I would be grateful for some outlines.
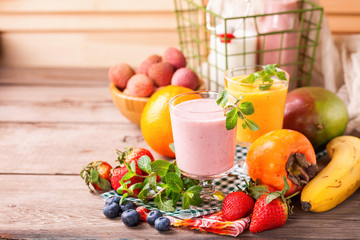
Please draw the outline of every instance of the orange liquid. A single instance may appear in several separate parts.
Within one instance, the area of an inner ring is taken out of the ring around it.
[[[238,81],[249,76],[245,75],[241,76],[232,78],[233,82],[227,81],[225,78],[225,87],[228,92],[237,98],[243,96],[241,102],[248,101],[252,103],[255,110],[253,114],[245,117],[257,123],[260,129],[257,131],[251,131],[249,128],[243,129],[242,125],[243,121],[239,119],[237,129],[237,144],[244,146],[249,146],[259,137],[268,132],[279,129],[282,129],[283,123],[285,103],[288,86],[287,82],[274,82],[270,89],[266,90],[260,90],[258,85],[262,83],[261,79],[252,84],[244,84]]]

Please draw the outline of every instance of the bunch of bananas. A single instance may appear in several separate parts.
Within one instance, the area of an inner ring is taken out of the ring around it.
[[[352,136],[341,136],[335,138],[328,143],[326,149],[331,160],[325,168],[304,187],[301,194],[301,203],[302,207],[305,211],[320,212],[329,210],[335,207],[341,203],[356,191],[360,186],[360,139]]]

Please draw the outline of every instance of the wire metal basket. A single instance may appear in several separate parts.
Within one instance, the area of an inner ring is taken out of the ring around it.
[[[227,18],[221,16],[206,8],[208,1],[202,0],[174,0],[180,46],[188,62],[187,66],[195,71],[206,83],[207,89],[218,91],[224,87],[224,72],[231,67],[246,65],[253,65],[254,62],[259,65],[263,65],[273,63],[278,63],[291,75],[290,80],[289,89],[310,85],[313,67],[323,13],[323,8],[315,4],[308,0],[303,0],[299,1],[301,7],[295,10],[283,12],[276,12],[265,14],[242,16]],[[264,19],[273,17],[276,16],[290,16],[291,27],[287,29],[277,30],[267,30],[263,25]],[[235,36],[228,33],[227,26],[231,25],[233,21],[240,22],[241,29],[240,33]],[[288,37],[296,37],[296,44],[292,46],[286,46],[286,41]],[[219,23],[224,26],[223,34],[219,34],[213,26]],[[277,46],[269,46],[270,39],[273,42],[279,42]],[[284,54],[288,54],[292,59],[284,61]],[[268,62],[267,57],[271,55],[274,62]],[[248,30],[249,26],[253,26],[249,34]],[[237,48],[233,48],[235,41]]]

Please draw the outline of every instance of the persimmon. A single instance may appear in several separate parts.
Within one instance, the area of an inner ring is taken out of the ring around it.
[[[259,183],[268,185],[273,187],[277,190],[283,189],[284,185],[283,175],[286,177],[289,185],[289,189],[286,194],[287,197],[301,190],[317,173],[319,171],[316,162],[316,157],[314,149],[309,140],[302,134],[296,131],[283,129],[270,132],[259,137],[251,146],[247,154],[246,160],[249,176],[254,180],[258,179]]]

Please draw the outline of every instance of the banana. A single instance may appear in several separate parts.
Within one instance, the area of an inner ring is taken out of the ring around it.
[[[314,177],[303,189],[301,195],[301,203],[302,207],[305,211],[320,212],[329,210],[335,207],[341,203],[356,191],[360,186],[360,139],[353,136],[341,136],[335,138],[328,143],[326,147],[328,154],[331,159],[327,166]]]

